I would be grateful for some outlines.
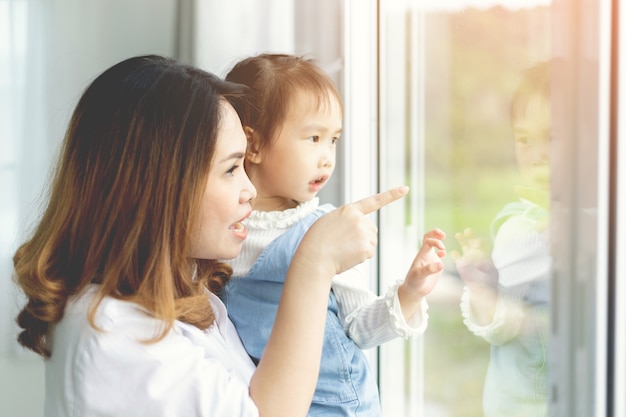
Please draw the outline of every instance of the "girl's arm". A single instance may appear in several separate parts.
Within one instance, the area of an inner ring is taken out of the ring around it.
[[[408,320],[403,315],[398,296],[398,288],[403,281],[397,282],[389,287],[385,294],[378,296],[362,284],[362,273],[358,266],[336,276],[333,280],[332,289],[336,297],[339,310],[338,315],[341,323],[346,333],[360,349],[367,349],[372,348],[399,337],[406,338],[421,334],[425,331],[427,323],[427,305],[426,300],[422,299],[421,309]]]
[[[407,338],[423,332],[427,324],[427,304],[424,297],[432,291],[444,266],[440,258],[445,256],[445,247],[442,241],[445,235],[441,230],[435,229],[425,234],[422,247],[416,256],[404,280],[390,287],[384,295],[378,297],[366,288],[358,285],[359,280],[353,277],[359,273],[356,267],[336,277],[332,283],[339,307],[339,317],[348,336],[362,349],[371,348],[398,337]]]

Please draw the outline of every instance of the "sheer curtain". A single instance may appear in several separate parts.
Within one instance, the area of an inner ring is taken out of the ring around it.
[[[5,355],[10,351],[14,337],[13,316],[15,301],[15,294],[10,279],[12,268],[11,256],[14,249],[19,227],[20,198],[18,176],[18,169],[21,150],[21,142],[17,140],[17,133],[20,129],[25,99],[24,93],[26,82],[26,18],[27,6],[25,0],[3,0],[0,4],[0,91],[0,140],[2,152],[0,152],[0,185],[1,189],[0,210],[0,283],[0,355]],[[24,182],[29,180],[25,177]]]
[[[42,416],[43,386],[43,372],[41,360],[23,350],[16,342],[17,327],[13,319],[23,304],[23,299],[12,281],[12,257],[20,242],[25,239],[45,200],[44,189],[72,110],[83,89],[103,69],[126,57],[146,53],[174,55],[177,49],[177,0],[160,0],[157,7],[152,0],[0,0],[0,144],[0,185],[1,189],[0,210],[0,415]]]

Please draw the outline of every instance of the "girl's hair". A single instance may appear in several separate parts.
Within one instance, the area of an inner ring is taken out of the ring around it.
[[[522,79],[513,95],[510,106],[510,115],[511,123],[524,117],[531,101],[539,98],[544,100],[549,104],[551,93],[551,79],[550,77],[552,61],[543,61],[525,70],[522,74]]]
[[[317,65],[316,61],[300,56],[284,54],[272,54],[266,53],[247,58],[237,63],[226,76],[226,80],[246,85],[250,89],[251,101],[249,110],[249,121],[243,124],[252,128],[261,139],[258,150],[268,146],[270,141],[277,133],[285,119],[295,93],[302,91],[309,92],[316,97],[318,106],[328,105],[329,101],[333,98],[341,105],[341,96],[332,79]]]
[[[203,289],[219,292],[230,276],[231,268],[214,260],[193,260],[189,258],[190,235],[195,225],[216,143],[223,103],[229,101],[242,116],[245,87],[224,81],[211,74],[164,57],[151,55],[127,59],[111,67],[94,80],[81,97],[70,121],[44,213],[32,236],[18,249],[13,258],[16,281],[29,299],[16,320],[23,330],[18,337],[20,344],[45,357],[52,355],[47,341],[51,327],[62,318],[68,297],[78,293],[91,283],[97,283],[99,289],[89,312],[89,320],[93,327],[96,308],[105,296],[137,302],[165,322],[163,332],[151,341],[157,341],[169,331],[177,318],[204,329],[209,327],[215,317]]]

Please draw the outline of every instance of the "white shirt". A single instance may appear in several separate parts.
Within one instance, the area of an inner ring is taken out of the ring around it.
[[[422,299],[422,307],[408,322],[403,316],[397,292],[402,280],[398,281],[388,289],[384,295],[378,296],[360,284],[362,271],[358,266],[334,277],[332,284],[332,289],[336,297],[339,309],[339,318],[346,333],[361,349],[371,348],[398,337],[408,338],[425,332],[428,320],[426,299]],[[319,198],[314,198],[291,209],[267,212],[261,211],[253,211],[250,217],[244,221],[249,232],[239,257],[227,261],[233,268],[233,279],[247,274],[256,260],[269,243],[286,232],[289,228],[319,207]]]
[[[177,320],[172,330],[162,339],[155,343],[141,343],[158,333],[163,323],[153,317],[138,305],[108,297],[103,300],[98,308],[95,321],[100,330],[91,327],[87,318],[89,306],[98,286],[92,285],[81,295],[68,301],[63,319],[55,326],[52,335],[52,355],[45,365],[46,381],[45,416],[50,417],[98,417],[102,416],[129,417],[191,416],[258,417],[258,410],[249,395],[248,385],[255,368],[245,351],[221,301],[212,294],[208,294],[216,316],[215,324],[205,331]]]

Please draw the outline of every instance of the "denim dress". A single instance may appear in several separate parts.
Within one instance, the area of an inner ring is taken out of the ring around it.
[[[257,363],[261,357],[273,326],[287,271],[296,249],[308,228],[327,211],[320,207],[297,223],[267,246],[258,258],[247,275],[232,278],[226,288],[223,296],[230,318],[235,325],[245,347],[252,359]],[[365,355],[346,334],[338,318],[338,309],[336,299],[332,291],[329,295],[320,373],[308,417],[325,416],[381,416],[378,391],[375,379]]]

